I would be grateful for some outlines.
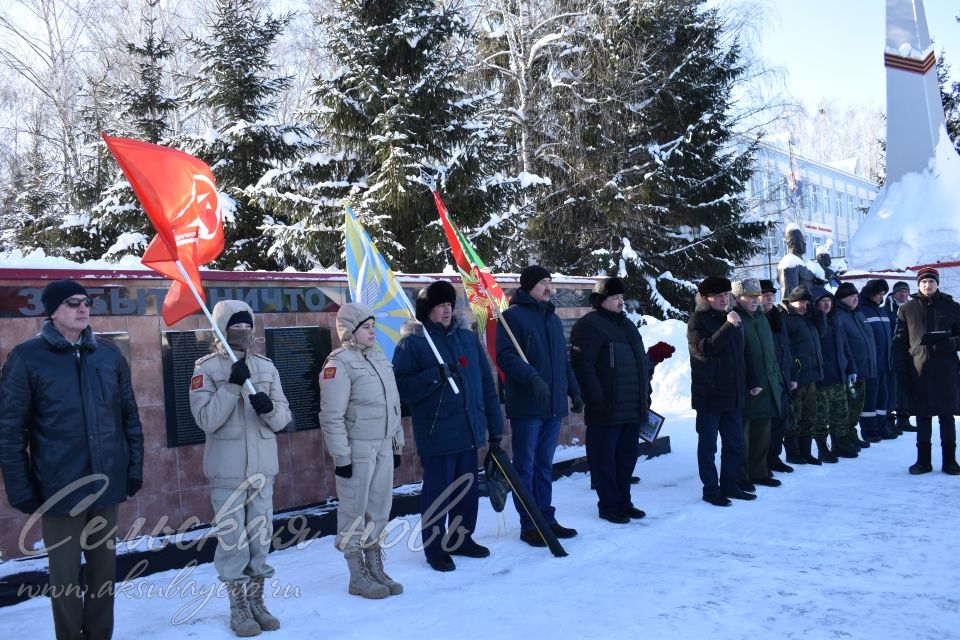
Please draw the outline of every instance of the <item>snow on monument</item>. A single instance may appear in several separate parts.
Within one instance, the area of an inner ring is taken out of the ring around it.
[[[903,269],[927,264],[944,263],[960,260],[960,160],[947,134],[936,71],[936,58],[929,35],[922,0],[887,0],[885,64],[887,83],[887,181],[871,205],[867,217],[849,243],[848,261],[851,268],[869,270]]]

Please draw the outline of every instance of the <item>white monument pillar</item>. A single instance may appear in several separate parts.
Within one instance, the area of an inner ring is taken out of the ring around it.
[[[886,182],[895,182],[909,172],[924,171],[934,157],[941,130],[945,131],[945,121],[937,77],[935,53],[929,35],[922,0],[887,0],[885,63],[886,71],[887,95]]]
[[[887,0],[885,63],[887,80],[886,175],[885,184],[871,205],[869,213],[848,245],[848,264],[850,269],[876,271],[892,269],[903,269],[936,263],[949,268],[960,264],[960,159],[947,133],[936,71],[936,59],[929,35],[922,0]]]

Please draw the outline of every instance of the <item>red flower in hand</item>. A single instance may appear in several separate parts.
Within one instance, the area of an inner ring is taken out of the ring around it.
[[[675,348],[669,344],[661,341],[650,348],[647,353],[649,359],[654,365],[658,364],[664,360],[671,357],[675,350]]]
[[[461,355],[458,360],[458,365],[459,363],[460,368],[466,368],[468,365],[468,361],[465,356]]]

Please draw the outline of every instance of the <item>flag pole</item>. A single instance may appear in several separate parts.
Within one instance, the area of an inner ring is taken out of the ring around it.
[[[388,286],[394,289],[394,294],[402,300],[411,318],[416,320],[416,315],[413,306],[397,281],[395,274],[388,268],[385,275],[389,278]],[[436,359],[440,365],[446,364],[428,332],[425,328],[423,334],[427,341]],[[347,214],[353,222],[360,230],[365,232],[353,213],[352,206],[345,198],[342,202]],[[351,291],[351,295],[355,301],[360,302],[363,300],[360,294],[361,285],[360,278],[356,277],[356,291]],[[452,376],[448,376],[447,381],[456,395],[460,393],[459,388]],[[375,250],[377,250],[372,240],[368,236],[368,240]],[[345,226],[344,232],[346,237],[347,230]]]
[[[218,325],[212,316],[205,303],[185,269],[180,260],[178,258],[176,265],[197,302],[211,324],[213,330],[225,349],[232,362],[238,362],[237,357],[223,335]],[[247,378],[244,385],[251,394],[256,394],[257,392],[249,378]]]
[[[488,300],[496,318],[500,322],[504,328],[515,349],[522,359],[525,364],[530,364],[513,333],[506,320],[503,316],[499,306],[493,299],[487,288],[481,285],[481,289]]]
[[[390,285],[399,290],[399,297],[403,300],[408,312],[413,319],[416,320],[415,311],[409,299],[399,286],[394,276]],[[424,328],[423,334],[439,364],[446,364],[439,352],[428,331]],[[447,380],[455,394],[460,394],[460,389],[451,375]]]

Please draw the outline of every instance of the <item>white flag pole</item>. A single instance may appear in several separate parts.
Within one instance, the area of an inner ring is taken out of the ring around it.
[[[185,269],[180,260],[176,260],[176,265],[182,276],[184,281],[192,292],[197,302],[209,321],[213,330],[224,347],[232,362],[238,362],[237,357],[227,342],[220,329]],[[248,377],[244,384],[245,388],[252,394],[258,393]]]
[[[398,283],[394,275],[391,279],[390,286],[396,290],[394,295],[398,295],[403,301],[411,318],[416,320],[415,312],[414,308],[409,299]],[[423,334],[439,364],[446,364],[439,352],[428,331],[424,328]],[[459,388],[452,376],[447,378],[447,380],[455,394],[460,394]],[[358,287],[360,286],[358,281]]]

